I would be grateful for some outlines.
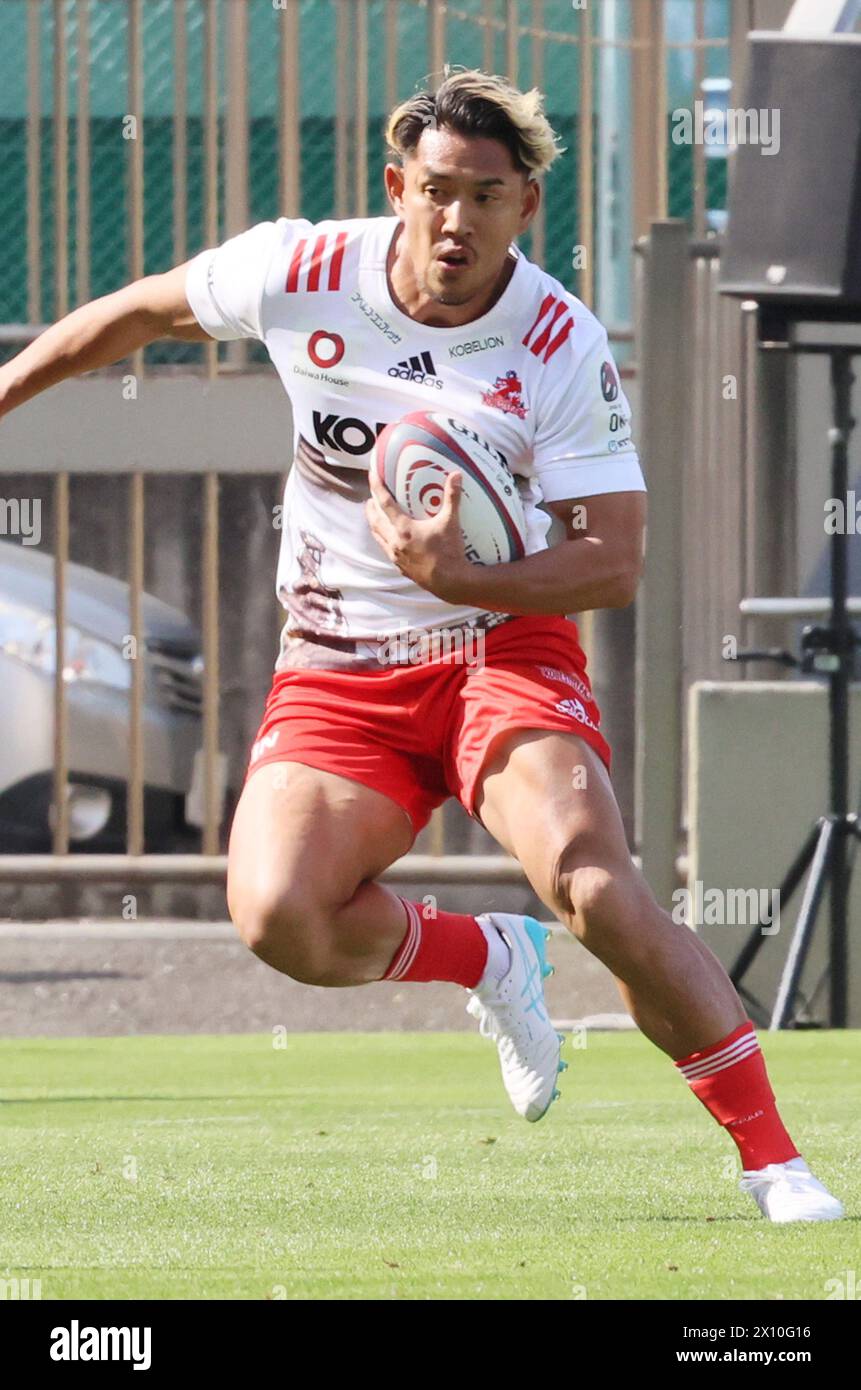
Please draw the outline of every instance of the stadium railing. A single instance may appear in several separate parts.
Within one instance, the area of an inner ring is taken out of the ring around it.
[[[383,152],[377,110],[388,109],[410,88],[406,68],[439,73],[445,61],[467,61],[549,91],[548,111],[568,145],[561,196],[542,207],[525,250],[567,283],[572,279],[570,249],[575,242],[587,252],[571,286],[589,303],[594,299],[598,116],[603,55],[621,51],[630,107],[632,225],[640,232],[670,208],[690,213],[695,234],[703,233],[702,150],[672,150],[667,139],[667,64],[673,51],[690,50],[697,87],[711,56],[729,48],[729,36],[706,33],[706,0],[692,0],[693,32],[684,42],[668,39],[662,0],[632,5],[630,32],[607,36],[598,5],[562,8],[548,0],[461,0],[386,0],[384,7],[357,0],[307,7],[294,0],[278,6],[279,39],[264,52],[256,26],[271,3],[217,5],[201,0],[146,6],[139,0],[108,8],[27,0],[23,52],[7,54],[27,76],[22,197],[26,274],[4,277],[27,290],[17,313],[31,322],[0,324],[0,349],[22,343],[74,306],[125,281],[184,260],[197,244],[212,245],[277,209],[288,215],[368,215],[376,212],[373,172]],[[203,476],[202,585],[206,820],[201,861],[171,855],[169,865],[144,854],[139,672],[132,685],[127,854],[108,866],[97,856],[70,856],[65,801],[64,691],[61,677],[56,684],[54,855],[43,865],[4,855],[1,876],[140,874],[194,879],[224,873],[216,823],[218,727],[218,473]],[[121,144],[124,187],[114,181],[108,203],[92,179],[109,155],[95,150],[96,50],[109,44],[134,128]],[[680,803],[679,787],[670,794],[667,770],[678,769],[678,752],[657,781],[641,778],[640,823],[644,862],[660,858],[665,878],[675,879],[684,864],[676,814],[663,842],[655,838],[661,814]],[[320,33],[312,22],[326,10],[332,62],[332,110],[322,122],[302,109],[303,65]],[[138,632],[144,551],[144,473],[129,477],[128,575],[132,592],[131,633]],[[256,346],[176,344],[174,361],[198,365],[209,380],[255,361]],[[69,472],[56,473],[55,545],[58,632],[63,633],[63,573],[69,550]],[[664,694],[646,677],[637,766],[644,767],[646,734],[657,744],[654,724]],[[513,861],[471,855],[464,865],[446,864],[451,875],[520,874]],[[278,92],[271,122],[249,117],[252,83]],[[130,363],[136,379],[159,371],[151,348]],[[444,856],[443,818],[435,817],[430,840],[434,856]],[[156,88],[169,115],[144,119]],[[128,250],[107,265],[100,249],[105,240]],[[651,369],[642,339],[637,354],[645,382]],[[166,173],[170,196],[146,197]],[[162,25],[164,52],[155,44],[153,24]],[[612,337],[628,343],[632,333],[622,325]],[[588,614],[583,645],[593,643]]]

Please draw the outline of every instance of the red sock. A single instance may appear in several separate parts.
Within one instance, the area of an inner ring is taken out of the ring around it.
[[[484,972],[488,954],[488,944],[481,927],[474,916],[435,911],[433,917],[425,918],[419,905],[400,897],[407,914],[407,933],[382,979],[416,982],[446,981],[460,984],[466,988],[474,988]]]
[[[779,1116],[753,1024],[749,1019],[720,1041],[675,1062],[694,1092],[719,1124],[726,1128],[738,1146],[743,1170],[756,1170],[772,1163],[781,1163],[800,1156]]]

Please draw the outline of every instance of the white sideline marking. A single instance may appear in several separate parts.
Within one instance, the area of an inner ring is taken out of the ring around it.
[[[202,922],[177,919],[150,919],[139,921],[120,919],[77,920],[58,919],[36,922],[12,922],[0,923],[0,939],[109,939],[113,940],[170,939],[187,938],[240,941],[234,925],[228,921]]]
[[[619,1031],[636,1030],[637,1025],[628,1013],[602,1013],[587,1016],[574,1020],[551,1020],[552,1026],[560,1031],[572,1031],[584,1028],[588,1031]]]
[[[240,941],[238,934],[231,921],[214,921],[208,922],[152,918],[137,920],[100,918],[91,920],[52,919],[35,922],[0,922],[0,939],[104,939],[121,940],[160,939],[203,939]],[[542,926],[567,937],[567,932],[557,921],[541,922]]]

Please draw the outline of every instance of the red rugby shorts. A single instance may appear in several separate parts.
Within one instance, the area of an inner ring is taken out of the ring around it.
[[[416,836],[437,806],[455,795],[471,816],[482,769],[500,740],[517,729],[543,729],[574,733],[590,745],[610,769],[610,748],[599,729],[600,713],[592,695],[576,624],[562,616],[520,615],[483,633],[472,654],[468,646],[420,664],[390,666],[380,671],[353,673],[331,670],[300,669],[275,672],[244,780],[267,762],[293,761],[337,774],[385,793],[406,811]]]

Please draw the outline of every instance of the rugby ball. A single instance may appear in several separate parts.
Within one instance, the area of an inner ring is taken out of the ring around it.
[[[416,411],[383,428],[376,441],[371,466],[404,511],[418,520],[436,516],[443,502],[446,475],[457,470],[463,474],[460,516],[466,554],[473,563],[489,565],[519,559],[525,555],[526,519],[517,484],[503,456],[468,423],[438,411]]]

